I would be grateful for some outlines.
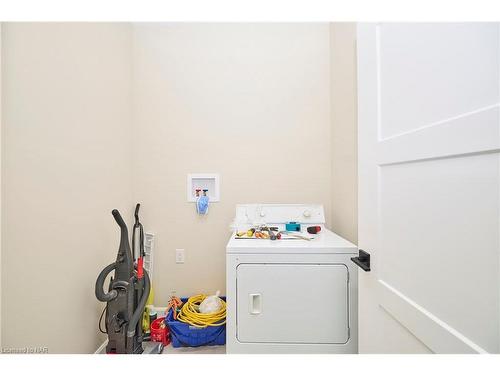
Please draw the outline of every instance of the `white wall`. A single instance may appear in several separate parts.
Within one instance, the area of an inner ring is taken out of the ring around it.
[[[332,23],[331,28],[330,50],[331,56],[331,109],[332,131],[332,161],[333,165],[332,188],[332,217],[331,226],[333,230],[353,243],[357,243],[357,147],[357,124],[356,39],[356,23]]]
[[[143,24],[134,26],[134,137],[136,145],[134,157],[134,198],[142,203],[144,225],[157,234],[154,283],[157,304],[166,304],[171,290],[183,295],[225,289],[225,247],[229,234],[228,229],[237,203],[312,202],[324,204],[330,220],[332,187],[329,57],[329,24]],[[186,202],[186,175],[192,172],[216,172],[221,174],[221,202],[212,204],[208,217],[197,217],[193,203]],[[185,248],[186,264],[175,264],[175,248]]]
[[[4,347],[48,347],[50,353],[93,352],[105,338],[97,333],[97,323],[103,304],[98,303],[94,295],[94,284],[99,271],[116,257],[119,233],[110,213],[113,208],[130,208],[132,201],[131,178],[131,26],[126,24],[16,24],[4,23],[2,33],[2,177],[3,184],[2,231],[2,339]]]

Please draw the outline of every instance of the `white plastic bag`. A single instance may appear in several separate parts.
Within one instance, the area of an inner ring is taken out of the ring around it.
[[[221,310],[222,306],[221,299],[219,298],[220,292],[221,291],[217,291],[215,295],[212,295],[207,297],[200,303],[199,308],[200,313],[208,314],[213,313],[215,313]]]

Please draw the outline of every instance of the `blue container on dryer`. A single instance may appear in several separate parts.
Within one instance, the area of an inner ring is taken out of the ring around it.
[[[288,222],[290,223],[286,223],[285,226],[286,231],[295,231],[299,232],[301,231],[301,227],[300,223],[294,222]]]

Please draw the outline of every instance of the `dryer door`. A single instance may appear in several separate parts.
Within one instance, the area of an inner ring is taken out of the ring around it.
[[[345,344],[349,338],[348,268],[343,264],[240,264],[237,269],[237,337],[240,342],[255,343],[304,343]]]

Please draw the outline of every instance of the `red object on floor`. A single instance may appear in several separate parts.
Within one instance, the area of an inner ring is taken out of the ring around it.
[[[165,317],[160,318],[156,319],[151,323],[150,331],[151,333],[151,341],[158,342],[162,342],[164,346],[166,346],[170,344],[170,332],[167,325],[165,323]],[[163,323],[163,328],[162,326]]]

